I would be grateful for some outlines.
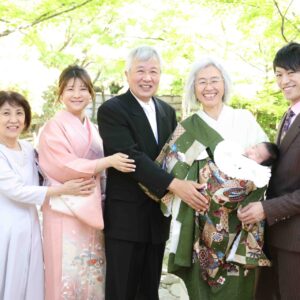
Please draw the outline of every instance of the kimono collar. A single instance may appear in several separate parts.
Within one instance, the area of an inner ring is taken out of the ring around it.
[[[62,110],[56,114],[54,119],[64,131],[65,136],[70,144],[73,148],[79,157],[85,157],[90,149],[92,142],[92,130],[90,120],[86,115],[85,120],[85,124],[82,123],[80,119],[68,111]]]
[[[197,113],[206,123],[220,134],[222,134],[221,130],[220,132],[220,126],[221,128],[222,124],[227,123],[230,119],[233,109],[230,107],[224,104],[221,111],[219,116],[217,120],[211,117],[202,110],[199,110]]]

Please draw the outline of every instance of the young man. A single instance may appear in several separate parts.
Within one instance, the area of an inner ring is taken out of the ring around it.
[[[246,223],[254,223],[265,218],[267,222],[266,234],[267,246],[273,264],[271,268],[266,268],[262,269],[258,284],[256,299],[285,299],[292,300],[300,299],[300,286],[299,282],[300,274],[300,115],[300,44],[296,43],[290,43],[278,51],[273,62],[273,65],[278,85],[285,97],[290,103],[290,107],[284,116],[280,125],[277,140],[280,152],[279,159],[275,164],[272,171],[272,175],[267,192],[267,201],[250,204],[241,211],[239,218]]]
[[[161,72],[160,56],[152,47],[140,47],[133,50],[129,55],[125,74],[127,78],[129,89],[126,93],[115,97],[105,102],[98,110],[98,121],[100,133],[103,140],[105,155],[109,155],[121,151],[136,161],[136,171],[128,175],[112,169],[108,169],[108,175],[104,218],[107,267],[105,300],[136,300],[141,299],[158,300],[158,293],[165,243],[168,238],[170,220],[162,215],[159,204],[151,199],[144,193],[139,184],[140,182],[160,198],[169,190],[176,194],[194,208],[198,210],[204,210],[207,206],[207,200],[196,190],[203,185],[192,182],[175,179],[160,168],[154,161],[161,149],[176,126],[176,117],[174,109],[164,102],[154,97],[158,88]]]

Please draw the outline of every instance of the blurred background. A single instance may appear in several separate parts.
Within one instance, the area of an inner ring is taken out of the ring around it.
[[[186,78],[192,63],[204,56],[215,56],[223,61],[233,81],[233,91],[230,106],[247,108],[252,111],[269,136],[273,141],[277,125],[288,104],[283,99],[275,84],[272,61],[277,50],[288,42],[299,41],[300,31],[300,4],[298,0],[145,0],[2,0],[0,4],[0,89],[13,89],[26,95],[33,108],[34,114],[32,134],[60,108],[55,104],[56,96],[56,85],[59,74],[67,65],[76,63],[86,68],[92,77],[97,93],[97,101],[89,109],[89,113],[94,120],[97,106],[106,99],[127,89],[124,73],[125,60],[129,51],[134,47],[142,45],[153,45],[163,56],[163,73],[158,94],[176,108],[179,118],[186,114],[182,109],[182,98]]]

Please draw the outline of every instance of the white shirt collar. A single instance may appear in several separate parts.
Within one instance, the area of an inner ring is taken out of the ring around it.
[[[149,98],[151,99],[147,102],[140,100],[131,90],[131,92],[134,97],[142,107],[144,109],[148,110],[149,108],[149,107],[153,110],[155,111],[155,107],[154,102],[152,98]]]
[[[139,104],[140,104],[144,111],[149,122],[155,138],[156,140],[157,143],[158,141],[158,133],[156,117],[156,111],[154,102],[152,98],[147,102],[141,100],[136,97],[131,91],[132,94]]]

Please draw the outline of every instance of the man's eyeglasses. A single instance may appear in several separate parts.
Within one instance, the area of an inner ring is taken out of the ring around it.
[[[205,79],[200,79],[197,81],[197,85],[203,88],[207,86],[208,84],[212,86],[216,86],[221,82],[223,81],[223,78],[217,77],[211,77],[213,78]]]

